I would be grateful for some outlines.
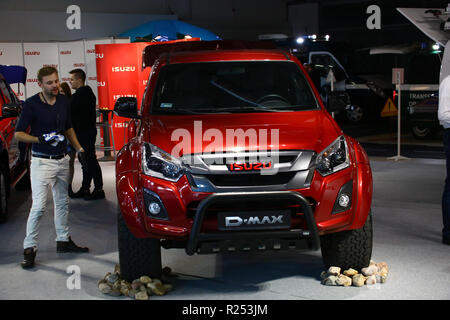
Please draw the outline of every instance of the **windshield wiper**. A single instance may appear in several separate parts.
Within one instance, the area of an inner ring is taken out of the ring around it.
[[[223,111],[228,112],[226,111],[233,112],[237,112],[241,111],[243,112],[248,111],[267,112],[277,112],[277,110],[266,107],[262,108],[253,106],[242,106],[238,107],[222,107],[215,109],[218,111]]]
[[[198,112],[196,112],[191,109],[182,109],[178,108],[172,109],[163,109],[159,108],[161,109],[156,110],[157,114],[173,113],[174,114],[198,114]]]
[[[214,86],[234,97],[246,103],[253,105],[254,107],[247,106],[245,107],[238,107],[234,108],[234,110],[244,108],[250,108],[250,110],[255,110],[262,109],[266,111],[275,112],[277,112],[271,108],[265,106],[253,101],[247,99],[228,89],[215,82],[216,81],[212,80],[209,82]],[[229,109],[231,108],[227,108],[225,109]]]

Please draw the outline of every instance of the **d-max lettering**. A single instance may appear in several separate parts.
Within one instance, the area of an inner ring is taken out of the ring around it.
[[[243,217],[235,216],[225,217],[225,226],[228,227],[235,227],[240,226],[243,224],[251,225],[254,224],[273,224],[278,223],[282,224],[283,222],[283,217],[284,216],[281,215],[277,216],[263,216],[260,220],[260,217],[254,216],[252,216],[248,218],[241,218]]]

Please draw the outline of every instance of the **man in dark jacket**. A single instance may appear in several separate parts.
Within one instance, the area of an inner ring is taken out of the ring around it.
[[[80,143],[86,154],[86,165],[82,166],[83,176],[82,185],[79,191],[72,195],[73,198],[83,198],[87,200],[101,199],[105,198],[105,194],[103,190],[103,184],[101,168],[96,158],[95,145],[97,131],[96,124],[96,98],[91,88],[85,84],[86,78],[85,72],[81,69],[75,69],[69,72],[71,75],[70,82],[72,89],[76,90],[71,99],[71,111],[73,127]],[[94,191],[90,193],[91,180],[94,180]]]

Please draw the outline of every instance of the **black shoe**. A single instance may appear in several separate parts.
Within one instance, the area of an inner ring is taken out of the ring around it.
[[[448,245],[450,245],[450,237],[443,237],[442,239],[442,243]]]
[[[84,197],[84,200],[92,200],[103,199],[105,198],[105,194],[103,189],[94,189],[92,193],[91,194]]]
[[[72,187],[73,186],[69,185],[68,190],[68,195],[70,198],[74,198],[75,193],[73,192]]]
[[[86,247],[80,247],[75,244],[72,240],[70,236],[69,238],[69,241],[57,241],[57,252],[60,253],[73,252],[82,253],[87,252],[90,250]]]
[[[78,192],[74,193],[72,197],[70,198],[82,198],[86,197],[90,195],[90,193],[89,189],[80,188],[80,190]]]
[[[36,252],[37,250],[33,247],[29,247],[31,248],[26,248],[24,251],[24,259],[21,265],[23,269],[29,269],[34,267],[35,261]]]

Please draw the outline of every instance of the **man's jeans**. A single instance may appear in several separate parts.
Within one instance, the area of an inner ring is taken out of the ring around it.
[[[443,237],[450,238],[450,130],[446,129],[444,133],[444,148],[446,156],[446,162],[447,176],[446,178],[442,201],[443,225],[444,226],[442,231]]]
[[[31,171],[32,203],[32,207],[27,221],[26,236],[24,240],[24,249],[31,247],[37,247],[37,238],[39,231],[40,220],[46,208],[48,191],[50,186],[53,194],[54,206],[54,222],[57,236],[56,241],[69,241],[68,217],[69,209],[68,186],[69,164],[69,157],[65,156],[64,158],[56,160],[52,159],[47,159],[32,157],[31,162]]]

